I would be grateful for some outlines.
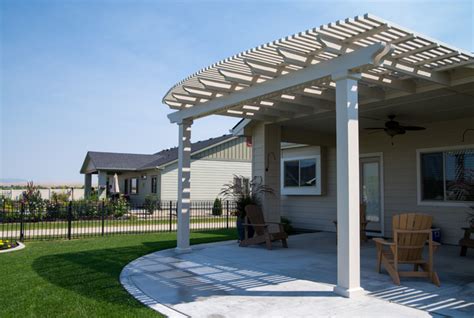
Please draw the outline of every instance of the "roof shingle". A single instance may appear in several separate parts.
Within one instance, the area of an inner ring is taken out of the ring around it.
[[[122,153],[100,152],[90,151],[87,153],[85,161],[81,170],[81,173],[85,173],[85,162],[89,159],[94,165],[96,170],[112,170],[133,171],[151,169],[174,161],[178,159],[178,150],[177,146],[172,148],[163,150],[153,154],[142,154]],[[191,144],[191,154],[233,138],[231,134],[227,134],[222,136],[201,141]]]

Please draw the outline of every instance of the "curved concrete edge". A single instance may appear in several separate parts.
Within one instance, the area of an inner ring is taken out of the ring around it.
[[[0,250],[0,254],[3,253],[7,253],[17,251],[25,248],[25,245],[23,243],[19,242],[17,242],[18,246],[17,247],[4,250]]]
[[[188,316],[170,307],[163,304],[157,302],[142,292],[124,273],[126,269],[127,265],[122,272],[120,276],[120,282],[125,289],[129,294],[140,302],[144,305],[157,312],[168,317],[184,318]]]
[[[119,278],[120,282],[123,287],[130,295],[143,304],[153,310],[167,317],[174,318],[184,318],[191,317],[168,306],[158,302],[148,296],[131,281],[129,277],[129,273],[134,271],[134,263],[138,262],[141,259],[149,256],[155,254],[161,253],[165,253],[169,251],[175,250],[177,248],[171,248],[169,249],[161,250],[150,253],[142,256],[132,261],[125,266],[122,270]],[[199,244],[191,246],[190,250],[198,250],[206,247],[218,245],[223,245],[235,243],[235,240],[229,240],[227,241],[215,242]]]

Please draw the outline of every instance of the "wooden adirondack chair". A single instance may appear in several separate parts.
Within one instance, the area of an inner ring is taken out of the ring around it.
[[[246,215],[246,222],[243,224],[245,229],[245,239],[241,241],[239,245],[243,247],[250,245],[265,243],[268,250],[272,250],[272,241],[281,240],[283,247],[288,248],[287,241],[288,236],[285,232],[282,223],[274,222],[265,222],[262,210],[258,206],[254,205],[248,205],[245,207]],[[279,231],[277,232],[270,232],[269,227],[273,224],[278,225]],[[250,238],[248,236],[248,228],[251,226],[254,230],[254,236]]]
[[[367,225],[370,221],[369,222],[366,218],[366,207],[364,203],[361,203],[360,206],[360,241],[363,242],[361,241],[367,242],[368,240],[366,233],[365,234]],[[337,220],[332,221],[335,225],[337,231]]]
[[[402,214],[394,216],[392,221],[393,231],[393,242],[389,242],[381,238],[374,238],[377,249],[377,270],[380,274],[382,263],[393,280],[395,284],[400,285],[400,277],[428,277],[435,285],[440,286],[440,282],[438,276],[433,267],[433,254],[435,250],[440,244],[432,240],[432,217],[428,215],[411,213],[407,214]],[[413,264],[413,271],[400,271],[399,264]],[[428,244],[428,260],[423,259],[422,253],[427,242]],[[418,271],[420,267],[423,271]]]

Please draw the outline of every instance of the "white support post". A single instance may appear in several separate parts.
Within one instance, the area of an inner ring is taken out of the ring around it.
[[[178,194],[177,209],[178,217],[177,240],[177,252],[185,252],[190,251],[190,231],[189,227],[190,221],[190,177],[191,169],[190,171],[191,159],[191,130],[192,120],[184,120],[178,124],[179,128],[178,166]]]
[[[85,177],[84,184],[84,198],[87,199],[89,198],[91,194],[92,180],[92,176],[90,173],[87,173],[83,176]]]
[[[107,182],[108,178],[107,176],[107,172],[103,171],[98,171],[98,187],[97,192],[98,190],[98,196],[99,200],[106,199],[107,197]]]
[[[337,238],[337,285],[334,289],[335,293],[347,297],[352,297],[364,291],[360,286],[360,242],[359,187],[359,135],[358,112],[358,75],[345,72],[341,74],[333,74],[332,78],[336,85],[336,117],[337,139]]]

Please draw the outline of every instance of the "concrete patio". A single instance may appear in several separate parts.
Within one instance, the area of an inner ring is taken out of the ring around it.
[[[288,249],[282,249],[277,242],[275,249],[270,251],[260,246],[239,248],[235,241],[194,246],[192,252],[180,254],[173,250],[167,250],[147,255],[132,262],[125,267],[121,275],[121,282],[128,291],[141,302],[170,317],[302,317],[306,316],[335,317],[474,317],[474,254],[470,250],[467,257],[460,257],[458,246],[442,246],[435,256],[435,263],[442,285],[438,288],[426,280],[418,278],[402,278],[402,286],[395,286],[386,273],[378,274],[375,270],[376,257],[374,244],[370,242],[361,244],[361,285],[367,293],[351,299],[338,296],[332,292],[336,282],[336,233],[320,232],[290,236]]]

